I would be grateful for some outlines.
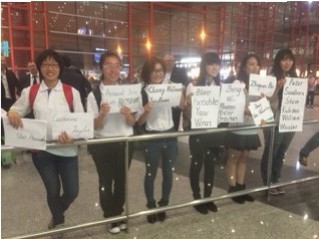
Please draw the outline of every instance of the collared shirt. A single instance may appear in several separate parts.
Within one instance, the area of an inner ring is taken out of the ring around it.
[[[1,74],[1,78],[5,91],[5,98],[10,99],[12,99],[9,88],[8,81],[6,76],[6,72],[2,72]]]
[[[52,125],[51,116],[52,112],[70,112],[69,106],[64,94],[61,81],[58,82],[56,86],[52,89],[50,94],[48,94],[48,88],[43,81],[42,81],[34,101],[33,109],[35,118],[37,119],[44,120],[48,122],[47,127],[47,139],[48,141],[52,140]],[[10,109],[17,111],[21,116],[24,116],[31,112],[29,100],[30,86],[22,90],[21,96],[14,104]],[[77,146],[68,146],[55,149],[49,149],[45,151],[56,155],[69,157],[77,155]],[[74,112],[84,112],[80,96],[78,91],[72,87],[73,100],[73,104]]]
[[[34,81],[34,77],[36,77],[36,80],[37,84],[40,83],[40,79],[38,74],[35,76],[31,74],[29,74],[30,80],[30,84],[28,85],[33,85]]]
[[[119,113],[110,113],[104,118],[103,123],[103,127],[95,129],[94,132],[94,137],[97,138],[111,137],[120,136],[128,136],[133,135],[133,130],[132,126],[128,125],[126,121],[126,118],[122,114],[118,112]],[[87,98],[87,112],[89,112],[93,113],[93,117],[96,118],[99,114],[99,108],[98,106],[94,95],[93,92],[90,92]],[[108,86],[101,83],[99,86],[101,93],[101,103],[106,102],[106,101],[103,96],[104,95],[103,93]]]
[[[170,77],[171,79],[171,73],[173,72],[166,72],[162,83],[164,84],[168,84],[171,83]]]

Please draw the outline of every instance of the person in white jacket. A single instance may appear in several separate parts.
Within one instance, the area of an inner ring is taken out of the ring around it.
[[[79,93],[77,90],[68,86],[72,94],[73,100],[73,104],[71,109],[64,92],[62,83],[59,79],[63,71],[63,64],[61,56],[56,52],[50,49],[45,49],[38,57],[36,61],[36,65],[42,80],[40,84],[32,107],[31,106],[29,97],[31,86],[23,89],[21,96],[13,105],[8,112],[8,118],[11,124],[15,127],[23,127],[21,117],[25,116],[33,110],[35,119],[47,120],[48,130],[47,140],[52,140],[52,135],[51,112],[84,112]],[[42,151],[32,152],[32,158],[33,162],[43,181],[47,194],[47,202],[52,215],[48,225],[49,230],[55,228],[64,224],[64,213],[78,195],[79,188],[78,169],[78,146],[66,146]],[[58,138],[58,143],[68,143],[72,142],[71,137],[65,132],[61,132]],[[61,195],[61,185],[63,189]]]

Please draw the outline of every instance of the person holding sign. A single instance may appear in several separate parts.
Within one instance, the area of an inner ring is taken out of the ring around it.
[[[274,112],[276,122],[278,122],[280,114],[281,104],[282,106],[283,87],[286,81],[284,77],[297,77],[296,68],[296,63],[295,58],[291,50],[287,49],[282,49],[276,54],[273,65],[272,71],[272,75],[277,78],[277,84],[276,89],[272,97],[269,98],[271,106]],[[277,125],[274,131],[274,135],[273,150],[271,153],[272,163],[270,183],[277,183],[280,177],[284,157],[289,146],[293,139],[295,132],[286,132],[280,133]],[[271,128],[264,128],[264,134],[265,146],[260,166],[261,170],[261,174],[264,185],[267,185],[268,181],[267,175],[268,169],[269,156],[271,136]],[[285,194],[285,190],[280,187],[269,189],[269,195],[276,195]]]
[[[240,131],[232,131],[227,135],[228,157],[226,166],[227,170],[227,175],[229,186],[229,193],[234,192],[246,189],[245,180],[246,168],[246,164],[248,156],[250,150],[255,150],[262,145],[261,144],[258,134],[257,130],[244,130]],[[258,96],[248,96],[249,78],[249,74],[259,74],[260,68],[261,63],[259,57],[255,54],[248,54],[242,60],[237,78],[234,82],[236,84],[242,84],[246,103],[244,123],[235,126],[254,125],[254,121],[248,108],[249,102],[258,100]],[[244,195],[231,198],[237,203],[242,204],[246,201],[254,202],[254,198],[249,195]],[[233,126],[235,124],[230,124]]]
[[[189,136],[189,143],[191,156],[190,173],[190,183],[194,199],[200,199],[201,197],[199,180],[200,172],[204,164],[204,198],[211,197],[214,180],[214,162],[218,157],[220,145],[224,145],[224,141],[225,133],[211,133],[213,134],[197,135],[193,135]],[[221,61],[217,53],[211,52],[207,52],[202,57],[200,65],[200,74],[197,82],[197,86],[203,86],[207,87],[218,86],[220,85],[220,73],[219,75]],[[202,214],[207,214],[208,211],[217,212],[218,210],[217,206],[212,201],[207,203],[194,206],[195,210]],[[187,108],[192,108],[191,104],[193,95],[194,87],[191,82],[186,89],[186,94]],[[190,125],[191,117],[190,111],[189,109],[188,114],[186,110],[183,112],[184,116],[184,130],[190,129]]]
[[[117,111],[113,111],[109,103],[112,99],[106,95],[107,89],[112,86],[117,85],[120,79],[121,58],[116,53],[108,51],[100,56],[99,66],[102,72],[99,85],[88,95],[87,102],[87,112],[93,113],[95,130],[94,133],[95,138],[101,138],[119,136],[128,136],[133,135],[133,126],[136,121],[134,115],[129,107],[124,105]],[[99,181],[99,188],[100,204],[105,218],[116,216],[122,214],[125,201],[125,157],[126,145],[123,140],[122,142],[114,142],[90,145],[88,149],[91,154],[97,170]],[[114,234],[126,229],[126,222],[116,223],[111,224],[107,231]],[[132,151],[130,151],[130,160],[132,155]]]
[[[78,169],[78,146],[66,146],[53,149],[49,149],[44,151],[40,150],[32,154],[32,160],[43,181],[47,194],[47,201],[52,217],[48,225],[49,230],[63,225],[64,221],[64,213],[77,196],[79,188]],[[32,106],[30,104],[30,90],[32,86],[23,89],[21,96],[10,109],[8,113],[8,118],[11,124],[16,128],[23,127],[21,117],[33,111],[35,119],[40,119],[48,121],[47,139],[52,140],[52,131],[51,112],[71,112],[69,103],[66,98],[60,78],[64,68],[62,58],[58,53],[51,49],[46,49],[40,53],[36,60],[36,65],[42,80],[40,84]],[[73,112],[84,112],[79,92],[73,88],[70,88],[73,99],[72,108]],[[72,143],[72,138],[63,130],[58,137],[58,142],[62,144]],[[63,193],[61,196],[61,185],[63,189]]]
[[[163,176],[162,189],[162,197],[157,203],[159,207],[168,206],[170,194],[172,188],[174,165],[177,153],[177,139],[172,137],[168,138],[156,139],[147,141],[145,145],[145,152],[144,156],[145,160],[146,170],[144,182],[144,186],[147,202],[147,207],[150,209],[157,207],[154,195],[154,185],[160,158],[162,161],[162,172]],[[150,85],[157,85],[162,84],[165,73],[165,67],[163,62],[157,58],[151,58],[144,63],[141,74],[141,77],[145,84],[144,88],[142,90],[143,109],[139,114],[137,123],[145,129],[145,133],[162,133],[175,132],[172,111],[170,105],[164,105],[152,103],[150,97],[145,88]],[[150,223],[154,223],[158,220],[163,222],[166,218],[166,212],[156,214],[148,215],[146,220]],[[180,107],[183,108],[184,102],[182,96],[180,103]]]

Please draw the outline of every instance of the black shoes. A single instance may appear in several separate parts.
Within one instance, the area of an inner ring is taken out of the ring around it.
[[[308,165],[307,160],[307,158],[304,154],[303,156],[300,152],[299,162],[300,164],[306,167]]]
[[[154,224],[157,220],[156,214],[150,214],[152,215],[147,215],[147,219],[148,223]]]
[[[253,197],[247,194],[246,195],[238,196],[230,198],[235,202],[239,204],[243,204],[247,201],[249,202],[253,202],[256,200]],[[244,185],[238,184],[235,186],[230,186],[228,192],[230,193],[239,191],[244,190],[245,190],[246,186],[244,183]]]
[[[250,202],[254,202],[255,200],[255,198],[248,194],[241,196],[244,200]]]
[[[206,203],[206,206],[209,211],[213,212],[217,212],[218,210],[217,206],[212,202],[208,202],[210,203]]]
[[[202,214],[208,214],[208,210],[206,204],[198,204],[200,205],[195,205],[194,208],[195,210]]]
[[[208,202],[208,203],[201,204],[194,206],[194,209],[200,213],[203,214],[208,214],[209,211],[213,212],[217,212],[218,210],[217,206],[212,202]]]
[[[245,202],[245,200],[241,197],[243,196],[237,196],[230,198],[235,202],[239,204],[244,204]],[[240,190],[238,186],[237,185],[235,186],[230,186],[228,192],[229,193],[236,192]]]
[[[152,224],[156,222],[157,220],[162,222],[166,220],[166,212],[160,212],[160,213],[148,215],[147,217],[147,221]],[[160,207],[167,206],[169,202],[169,201],[161,199],[158,203],[159,208]],[[156,206],[155,202],[153,203],[147,205],[147,206],[149,209],[156,208]]]

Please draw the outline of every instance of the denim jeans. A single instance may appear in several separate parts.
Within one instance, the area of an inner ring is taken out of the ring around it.
[[[311,152],[319,146],[319,131],[317,132],[310,138],[302,149],[301,149],[300,153],[303,157],[304,156],[308,157]]]
[[[170,192],[172,188],[173,178],[174,165],[177,153],[177,138],[167,138],[165,139],[161,139],[151,140],[146,143],[145,154],[144,153],[145,161],[146,171],[145,175],[144,186],[147,202],[149,208],[154,207],[155,203],[154,194],[154,183],[156,176],[159,163],[162,158],[162,173],[163,177],[162,186],[162,201],[169,201]]]
[[[293,139],[295,132],[289,132],[279,133],[278,127],[275,127],[274,134],[274,142],[272,156],[271,182],[272,183],[277,183],[281,175],[281,171],[283,164],[283,160],[288,149]],[[267,178],[269,158],[269,153],[271,137],[271,128],[264,128],[263,133],[264,131],[265,146],[260,166],[262,179],[264,185],[267,185]]]
[[[189,136],[189,142],[191,157],[191,162],[189,176],[190,174],[190,183],[193,194],[194,199],[201,199],[200,188],[200,182],[199,177],[204,164],[204,197],[210,197],[212,193],[212,189],[214,184],[215,166],[215,161],[218,155],[219,149],[216,145],[210,143],[217,136],[213,134],[209,135]]]
[[[104,214],[103,215],[105,218],[114,216],[121,215],[124,210],[123,207],[125,203],[125,142],[115,142],[113,143],[96,144],[90,146],[90,151],[97,170],[99,181],[99,190],[100,204]],[[130,147],[129,154],[129,164],[132,157],[132,147]]]
[[[40,151],[32,154],[32,159],[35,166],[41,177],[45,187],[47,194],[47,202],[51,212],[55,224],[59,224],[64,222],[64,213],[70,205],[75,199],[78,195],[79,188],[78,165],[78,156],[70,157],[65,157],[54,155],[44,151]],[[63,189],[63,193],[61,196],[61,185]]]

